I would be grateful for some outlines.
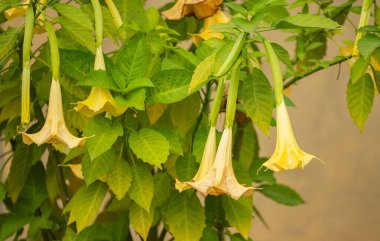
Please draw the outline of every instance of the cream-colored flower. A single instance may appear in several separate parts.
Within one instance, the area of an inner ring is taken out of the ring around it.
[[[207,174],[211,169],[215,158],[216,150],[216,128],[211,126],[208,136],[202,158],[200,167],[199,168],[196,174],[192,180],[192,182],[196,182],[199,181],[207,175]],[[192,187],[186,182],[181,182],[177,180],[176,181],[176,187],[179,191],[183,191]]]
[[[218,10],[217,11],[217,12],[211,16],[206,18],[205,18],[203,27],[202,31],[198,34],[193,34],[192,37],[194,43],[198,45],[202,39],[205,40],[212,38],[216,38],[223,39],[224,37],[223,33],[213,31],[210,27],[216,24],[229,22],[230,20],[222,11]]]
[[[28,144],[36,143],[37,145],[41,145],[45,143],[50,143],[59,145],[63,145],[69,148],[73,148],[79,146],[84,146],[85,138],[78,138],[72,135],[67,128],[64,119],[63,113],[61,91],[60,86],[58,81],[53,79],[52,82],[50,91],[49,104],[46,118],[45,123],[41,130],[34,134],[28,134],[24,132],[22,134],[24,144]]]
[[[316,157],[301,150],[296,142],[287,110],[286,106],[284,101],[276,108],[277,118],[277,138],[276,147],[274,152],[270,159],[262,165],[274,171],[279,171],[300,168],[304,168],[312,159]]]
[[[235,199],[239,199],[242,195],[247,196],[253,194],[253,187],[246,187],[238,183],[232,165],[232,128],[225,128],[220,142],[219,144],[214,162],[212,166],[205,176],[199,180],[195,181],[191,181],[187,183],[189,185],[200,192],[204,195],[217,195],[226,194],[230,196]]]
[[[83,101],[78,102],[76,107],[74,109],[88,117],[91,117],[100,113],[105,112],[109,113],[113,116],[118,116],[122,114],[127,110],[127,106],[118,104],[114,99],[109,89],[98,87],[92,87],[91,91],[87,99]],[[105,65],[104,61],[102,48],[98,46],[96,53],[96,57],[94,66],[94,70],[105,70]]]
[[[178,20],[188,15],[195,15],[198,19],[202,19],[213,15],[219,8],[219,7],[223,2],[223,0],[178,0],[172,8],[161,13],[168,19],[173,20]]]

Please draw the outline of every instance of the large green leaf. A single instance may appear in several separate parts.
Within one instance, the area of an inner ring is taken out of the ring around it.
[[[100,207],[107,192],[107,186],[102,183],[98,181],[93,183],[89,187],[84,186],[76,193],[64,209],[62,213],[66,213],[70,211],[70,215],[68,223],[69,224],[76,222],[76,226],[79,233],[90,224],[94,221],[98,213]]]
[[[29,146],[22,143],[20,143],[16,148],[12,161],[8,178],[8,191],[11,198],[13,202],[16,202],[20,193],[23,188],[29,172],[32,165],[36,163],[41,157],[44,151],[45,147],[38,147],[34,145]]]
[[[160,206],[168,200],[171,194],[173,189],[173,185],[171,177],[166,173],[158,173],[153,177],[154,187],[154,193],[152,205],[159,207]]]
[[[154,127],[154,131],[155,130],[161,133],[169,142],[170,146],[169,150],[171,154],[178,155],[182,155],[183,153],[182,143],[181,142],[178,129],[174,127]]]
[[[240,164],[248,171],[251,167],[253,162],[258,158],[259,150],[259,144],[257,135],[256,131],[253,126],[252,122],[247,122],[249,123],[245,126],[243,130],[238,130],[242,132],[241,144],[239,148],[238,147],[236,151],[234,149],[234,158],[239,161]],[[237,150],[241,151],[237,153],[236,153]]]
[[[129,195],[133,201],[135,201],[139,206],[143,208],[147,211],[149,211],[151,206],[151,202],[153,198],[153,194],[154,188],[153,179],[149,169],[145,166],[140,164],[137,164],[132,167],[132,181],[131,186],[129,190]]]
[[[268,80],[262,71],[256,68],[254,68],[251,75],[244,81],[243,92],[244,109],[246,110],[247,114],[253,121],[265,134],[269,134],[270,123],[272,118],[273,102],[273,98],[272,89],[270,84]]]
[[[174,237],[176,241],[191,241],[198,240],[201,238],[203,230],[205,227],[205,215],[204,210],[200,202],[195,194],[189,195],[190,194],[187,190],[186,192],[178,193],[172,196],[168,204],[164,210],[164,221],[169,227],[169,231]]]
[[[351,80],[352,84],[356,84],[358,80],[362,78],[365,74],[367,70],[369,65],[369,61],[364,58],[365,57],[361,57],[357,59],[351,68],[350,75],[350,82]]]
[[[17,41],[17,36],[19,32],[22,29],[18,28],[7,28],[9,29],[5,32],[1,33],[0,38],[0,60],[2,60],[12,49],[15,45]]]
[[[346,98],[349,111],[352,118],[359,129],[359,130],[363,130],[365,124],[373,105],[374,95],[374,85],[370,75],[367,73],[354,84],[350,80],[347,87],[347,94]]]
[[[87,186],[99,179],[102,178],[106,177],[106,176],[109,172],[115,168],[114,164],[116,160],[115,154],[114,151],[110,150],[106,152],[105,152],[92,160],[88,154],[83,157],[82,162],[82,173]]]
[[[192,154],[186,153],[185,154],[185,155],[178,158],[175,164],[175,167],[178,180],[183,182],[186,181],[190,181],[195,175],[197,171],[196,161],[194,156]]]
[[[279,203],[291,206],[299,205],[304,203],[304,201],[300,195],[295,191],[289,187],[281,184],[275,184],[271,185],[262,185],[258,191],[265,195],[267,197]]]
[[[138,36],[128,41],[118,52],[113,58],[116,64],[115,69],[112,73],[115,80],[117,82],[121,89],[123,89],[130,83],[134,80],[140,78],[146,77],[151,58],[149,50],[146,44],[145,38]]]
[[[92,160],[100,155],[110,149],[117,139],[118,137],[123,135],[123,129],[119,121],[113,121],[103,117],[95,117],[86,125],[84,130],[83,135],[88,138],[85,145],[88,152]]]
[[[149,89],[148,94],[148,103],[165,103],[167,104],[177,102],[184,99],[188,96],[189,85],[191,80],[192,73],[186,70],[182,69],[170,69],[168,70],[164,70],[158,73],[157,75],[153,76],[152,81],[155,87]]]
[[[336,22],[328,18],[321,15],[305,14],[296,14],[298,15],[290,16],[288,17],[280,20],[273,23],[272,26],[278,29],[282,29],[303,28],[313,28],[332,29],[336,29],[340,27],[340,25]]]
[[[198,90],[202,87],[208,82],[210,74],[211,75],[212,74],[215,62],[215,58],[216,54],[214,53],[207,57],[200,63],[197,66],[192,76],[192,78],[189,87],[189,93],[193,93]]]
[[[32,217],[28,215],[22,214],[24,215],[5,214],[1,214],[0,217],[0,240],[5,240],[18,230],[20,229],[32,219]]]
[[[165,163],[169,154],[169,150],[170,146],[168,141],[163,135],[156,131],[147,128],[143,128],[136,132],[132,132],[128,140],[130,146],[132,150],[136,155],[137,157],[150,164],[161,168],[161,164]]]
[[[116,196],[116,198],[120,200],[124,198],[125,195],[129,189],[131,185],[132,177],[132,173],[131,168],[128,163],[124,160],[120,158],[117,158],[114,163],[112,167],[112,169],[107,178],[107,183],[109,187]]]
[[[200,98],[198,94],[194,94],[189,97],[179,102],[172,105],[170,112],[170,118],[171,120],[173,125],[179,129],[180,133],[184,136],[191,128],[195,123],[200,113],[201,107],[201,102]]]
[[[242,197],[238,200],[235,200],[228,196],[223,196],[223,207],[225,212],[225,216],[230,225],[234,226],[241,234],[245,239],[248,239],[252,221],[253,217],[252,214],[253,210],[253,206],[252,197]]]
[[[376,35],[372,34],[367,34],[358,41],[358,48],[361,54],[366,58],[373,53],[376,49],[380,47],[380,37]]]
[[[77,51],[73,50],[69,50],[62,49],[60,52],[61,72],[76,80],[83,80],[86,76],[93,68],[94,56],[89,52]]]
[[[129,216],[131,224],[136,231],[142,238],[143,240],[147,240],[147,237],[151,226],[153,222],[154,213],[154,209],[152,208],[148,211],[142,208],[138,205],[134,203],[132,203],[129,213]]]
[[[94,31],[92,22],[91,21],[89,17],[79,8],[72,6],[74,5],[60,3],[56,3],[53,7],[57,10],[60,15],[66,17],[66,18],[71,20],[85,29],[90,31]]]

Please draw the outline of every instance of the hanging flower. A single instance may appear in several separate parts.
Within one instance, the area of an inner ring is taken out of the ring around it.
[[[188,15],[195,15],[198,19],[202,19],[211,16],[217,11],[219,7],[223,2],[223,0],[178,0],[174,5],[172,8],[161,13],[168,19],[173,20],[178,20]]]
[[[113,116],[118,116],[122,114],[127,110],[127,106],[121,105],[116,102],[112,96],[109,89],[97,87],[92,87],[91,91],[87,99],[83,101],[78,102],[75,108],[76,111],[80,112],[86,116],[91,117],[100,113],[106,112],[111,114]],[[105,65],[103,55],[102,47],[98,47],[96,53],[96,57],[94,67],[95,70],[105,70]]]
[[[193,34],[192,36],[194,43],[198,45],[202,39],[205,40],[212,38],[216,38],[223,39],[224,37],[223,33],[212,31],[214,30],[210,29],[213,25],[221,23],[226,23],[230,21],[230,20],[222,11],[218,10],[217,11],[217,12],[211,16],[206,18],[205,18],[203,27],[202,31],[198,34]]]
[[[225,128],[223,132],[221,140],[219,144],[218,148],[214,162],[212,166],[205,176],[199,180],[191,181],[187,183],[189,185],[200,192],[205,196],[209,194],[213,195],[217,195],[226,194],[230,196],[235,199],[239,199],[242,195],[247,196],[251,195],[253,192],[253,187],[246,187],[238,183],[232,165],[232,128]]]
[[[201,162],[201,164],[196,174],[192,180],[192,182],[196,182],[199,181],[204,178],[211,169],[215,158],[216,148],[216,129],[213,125],[210,129],[206,143]],[[176,183],[176,187],[179,191],[183,191],[192,187],[186,182],[181,182],[177,180]]]
[[[58,81],[53,79],[51,85],[48,110],[45,123],[41,130],[34,134],[28,134],[24,132],[22,133],[23,141],[24,143],[29,145],[33,143],[40,145],[47,143],[59,145],[63,145],[69,148],[73,148],[79,146],[84,146],[85,138],[78,138],[72,135],[67,128],[64,119],[63,113],[61,91],[60,86]]]
[[[304,152],[300,149],[295,139],[286,106],[283,101],[276,109],[277,117],[277,138],[276,147],[274,153],[269,160],[262,165],[274,171],[279,171],[300,168],[304,168],[312,159],[317,157]]]

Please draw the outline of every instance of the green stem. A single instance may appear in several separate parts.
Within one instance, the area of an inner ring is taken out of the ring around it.
[[[33,8],[30,4],[26,12],[25,29],[24,33],[23,48],[23,61],[22,84],[22,101],[21,109],[22,107],[21,114],[21,127],[23,132],[30,122],[30,57],[32,40],[33,36],[34,22],[34,13]]]
[[[211,126],[216,126],[222,100],[225,87],[225,78],[221,78],[218,83],[218,86],[215,94],[213,103],[211,109],[209,117],[210,122]]]
[[[279,61],[277,56],[270,42],[266,39],[264,39],[264,45],[267,53],[267,57],[269,61],[271,67],[273,79],[274,81],[274,89],[275,93],[276,105],[278,106],[282,103],[284,99],[283,94],[283,78]]]
[[[94,11],[95,19],[95,23],[96,41],[96,48],[100,47],[102,45],[103,39],[103,17],[101,7],[99,0],[91,0]]]
[[[238,89],[240,78],[240,70],[242,59],[238,59],[238,60],[235,64],[231,72],[231,78],[229,87],[227,100],[226,115],[226,122],[225,127],[228,128],[232,128],[234,123],[236,108],[236,103],[237,99]]]
[[[220,77],[227,73],[233,65],[237,59],[239,55],[245,44],[245,42],[247,35],[245,32],[243,32],[239,34],[239,35],[235,42],[235,43],[226,59],[221,66],[216,74],[216,77]]]
[[[289,80],[284,83],[284,89],[285,89],[296,83],[300,80],[304,78],[321,70],[326,69],[326,67],[318,65],[318,66],[313,67],[311,68],[307,71],[298,76],[295,77]],[[334,60],[329,63],[328,67],[331,67],[335,65],[340,64],[352,58],[352,56],[347,56],[349,57],[344,57],[338,58]]]
[[[363,27],[368,25],[371,13],[371,8],[373,1],[374,0],[364,0],[362,6],[361,14],[359,23],[358,28],[359,29]],[[359,56],[359,53],[357,45],[359,40],[361,39],[364,33],[358,33],[356,37],[355,43],[353,51],[353,55],[355,56]]]
[[[45,24],[48,36],[50,47],[51,56],[52,74],[54,80],[59,81],[60,71],[60,66],[59,51],[57,39],[54,28],[53,27],[51,23],[46,18],[45,20]]]

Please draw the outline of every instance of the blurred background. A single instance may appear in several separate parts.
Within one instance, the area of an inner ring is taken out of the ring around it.
[[[307,204],[295,207],[282,206],[263,197],[259,193],[255,194],[254,200],[255,206],[259,209],[269,225],[269,229],[264,226],[257,218],[253,221],[251,235],[255,241],[319,241],[323,240],[332,241],[380,241],[380,235],[380,168],[380,107],[380,99],[376,97],[372,112],[369,117],[363,133],[358,130],[351,119],[346,106],[345,92],[349,76],[349,69],[347,64],[342,64],[316,73],[302,80],[298,84],[293,86],[288,94],[298,107],[290,109],[290,114],[295,134],[301,148],[323,160],[326,164],[314,160],[303,170],[290,171],[277,174],[278,181],[290,186],[299,192]],[[327,58],[336,56],[339,52],[338,44],[345,45],[341,42],[345,39],[354,40],[355,36],[354,28],[350,25],[346,25],[341,35],[336,38],[336,43],[330,42]],[[275,128],[273,127],[269,137],[263,135],[259,132],[261,151],[261,156],[270,156],[274,150],[276,138]],[[284,40],[287,35],[269,32],[265,35],[273,41],[285,45],[292,55],[295,46],[287,45]],[[146,5],[160,7],[172,0],[148,0]],[[351,13],[349,17],[354,23],[358,23],[358,16]],[[265,73],[269,73],[268,66],[264,66]],[[0,154],[4,150],[0,142]],[[339,0],[336,4],[344,3],[344,0]]]

